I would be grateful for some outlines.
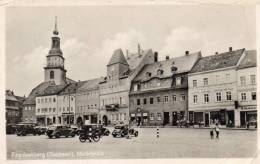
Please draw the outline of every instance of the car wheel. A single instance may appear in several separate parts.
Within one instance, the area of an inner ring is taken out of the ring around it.
[[[124,137],[125,135],[123,131],[121,134],[121,137]]]
[[[22,136],[26,136],[26,133],[24,132],[22,132]]]
[[[134,133],[135,137],[139,136],[138,135],[138,131],[137,131]]]
[[[54,137],[52,135],[48,135],[49,139],[50,138]]]
[[[56,133],[55,136],[55,138],[60,138],[60,134],[58,133]]]
[[[22,134],[18,133],[17,132],[17,136],[20,136]]]
[[[116,134],[112,134],[113,137],[116,137]]]
[[[107,136],[109,136],[110,132],[108,131],[106,131],[105,134]]]
[[[98,142],[100,140],[100,136],[99,135],[95,135],[91,138],[96,142]]]
[[[86,137],[85,137],[81,135],[79,137],[80,142],[84,143],[85,141],[86,143]]]

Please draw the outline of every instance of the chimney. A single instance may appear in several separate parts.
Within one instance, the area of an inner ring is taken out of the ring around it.
[[[232,47],[229,47],[229,52],[232,52]]]
[[[154,62],[158,62],[158,52],[154,52]]]
[[[215,52],[215,55],[219,54],[217,53],[219,52]]]
[[[188,56],[189,55],[189,51],[185,51],[185,55]]]
[[[169,56],[167,54],[166,59],[167,60],[169,60]]]

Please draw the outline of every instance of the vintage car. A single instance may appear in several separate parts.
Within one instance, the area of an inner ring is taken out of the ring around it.
[[[134,130],[133,128],[131,129],[128,128],[128,125],[117,125],[112,133],[112,136],[115,137],[124,137],[128,135],[134,136],[137,137],[138,135],[138,131]]]
[[[92,142],[92,140],[96,142],[98,142],[100,140],[101,132],[100,127],[96,124],[92,124],[94,125],[82,125],[80,132],[79,137],[80,142],[86,142],[86,140],[89,140],[89,142]]]
[[[17,124],[17,128],[16,132],[17,136],[25,136],[29,134],[38,135],[36,134],[41,135],[41,133],[36,127],[35,129],[36,124],[32,123],[19,123],[21,124]]]
[[[72,128],[77,136],[78,134],[79,136],[80,129],[81,128],[75,125],[71,125],[70,128]]]
[[[34,128],[38,130],[40,134],[44,135],[46,132],[48,128],[44,126],[37,126]]]
[[[8,124],[7,126],[6,124],[6,134],[15,134],[17,129],[17,125]]]
[[[54,138],[52,137],[59,138],[62,136],[69,137],[69,136],[74,137],[75,137],[75,131],[71,128],[69,126],[63,125],[51,125],[46,132],[46,135],[50,138]]]

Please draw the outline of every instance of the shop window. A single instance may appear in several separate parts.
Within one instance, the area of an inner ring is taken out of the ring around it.
[[[256,83],[255,79],[256,81],[256,76],[254,75],[250,75],[250,78],[251,84],[255,84]]]
[[[244,101],[246,100],[246,93],[241,93],[241,100]]]
[[[209,102],[209,95],[208,94],[204,94],[204,102],[207,102],[205,103]]]
[[[197,80],[193,80],[193,87],[197,87]]]
[[[226,92],[226,98],[228,101],[232,100],[232,98],[231,91],[227,91],[229,92]]]
[[[153,98],[150,98],[150,104],[153,104]]]
[[[173,101],[177,101],[176,95],[171,96],[173,97]]]
[[[193,103],[197,103],[198,99],[197,95],[193,95]]]
[[[218,92],[216,94],[216,101],[219,102],[221,101],[221,94],[222,93]]]
[[[154,113],[151,113],[150,116],[150,120],[154,120]]]
[[[256,100],[256,92],[252,92],[251,94],[252,96],[252,100]]]
[[[161,113],[157,113],[157,119],[158,121],[162,120],[162,116]]]
[[[203,79],[204,85],[205,86],[209,85],[208,84],[208,78],[205,78]]]
[[[143,101],[144,106],[147,102],[147,99],[145,97],[143,100]]]
[[[240,79],[240,83],[241,85],[245,85],[246,83],[246,77],[245,76],[241,76]]]
[[[168,96],[164,96],[164,101],[167,102],[168,102]]]

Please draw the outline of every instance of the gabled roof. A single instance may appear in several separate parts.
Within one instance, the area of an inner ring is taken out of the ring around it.
[[[257,63],[256,50],[246,50],[245,53],[246,55],[244,59],[242,59],[242,60],[238,66],[238,69],[253,67],[256,67],[257,65]]]
[[[140,63],[142,61],[146,54],[151,53],[153,54],[152,49],[148,49],[146,50],[142,50],[141,49],[140,54],[136,53],[128,55],[127,58],[127,62],[129,65],[130,70],[132,70],[136,68]]]
[[[170,59],[145,65],[141,71],[139,73],[134,80],[135,81],[145,81],[155,77],[162,78],[171,77],[173,73],[171,68],[174,66],[175,67],[177,67],[177,71],[173,72],[176,74],[188,72],[192,69],[193,66],[201,56],[201,52],[197,52],[195,53]],[[151,76],[149,77],[148,78],[147,73],[151,73]],[[157,72],[159,71],[163,73],[162,74],[158,74]]]
[[[60,93],[66,86],[69,86],[67,85],[51,85],[53,86],[49,86],[44,90],[42,94],[39,95],[41,96],[56,95]]]
[[[43,94],[44,90],[49,86],[54,85],[56,84],[53,82],[43,82],[41,83],[33,89],[32,90],[28,97],[25,100],[23,104],[26,105],[32,105],[36,104],[35,100],[36,96]]]
[[[219,54],[210,56],[202,57],[195,65],[190,72],[191,73],[202,72],[207,71],[224,68],[235,66],[236,66],[238,62],[245,50],[246,49],[240,49],[238,50],[226,52]]]
[[[119,63],[123,64],[128,65],[128,64],[124,56],[122,49],[118,49],[116,50],[115,50],[111,58],[110,59],[110,60],[107,66],[114,64]]]
[[[78,91],[84,91],[94,89],[98,89],[99,85],[99,83],[104,79],[102,78],[94,78],[96,79],[92,79],[80,82],[82,83],[78,89]]]

